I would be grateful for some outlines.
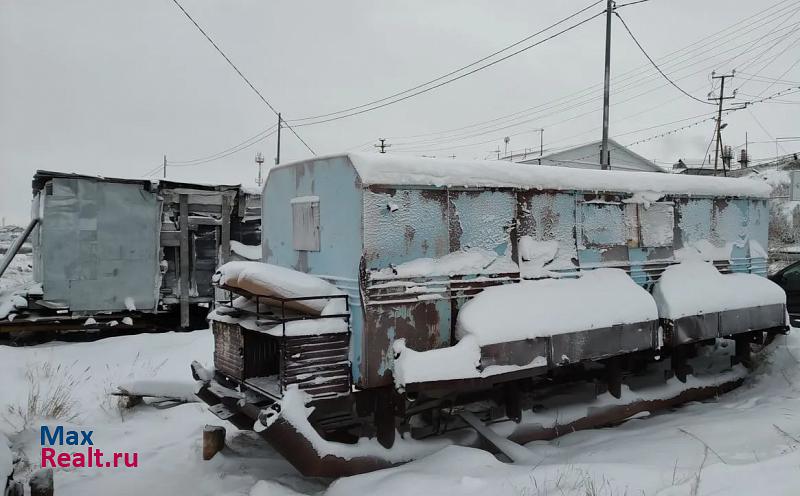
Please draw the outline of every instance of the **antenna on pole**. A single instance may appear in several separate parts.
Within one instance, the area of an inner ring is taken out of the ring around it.
[[[391,144],[387,144],[385,138],[379,138],[379,144],[375,144],[374,147],[380,149],[380,153],[386,153],[386,148],[388,148],[392,146]]]
[[[281,136],[282,120],[281,114],[279,111],[278,116],[277,139],[276,156],[275,161],[275,165],[280,165],[280,140]]]
[[[258,175],[256,181],[257,185],[260,187],[262,183],[262,168],[264,161],[264,160],[263,156],[261,152],[257,152],[255,157],[255,161],[257,165],[258,169]]]

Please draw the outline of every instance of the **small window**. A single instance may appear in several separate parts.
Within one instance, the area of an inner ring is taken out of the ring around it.
[[[291,200],[293,224],[293,246],[295,250],[308,251],[320,251],[320,226],[319,197],[315,196],[297,197]]]

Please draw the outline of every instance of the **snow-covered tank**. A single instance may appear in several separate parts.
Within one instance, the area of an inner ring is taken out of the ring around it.
[[[348,331],[346,342],[351,381],[337,389],[324,389],[325,380],[310,365],[304,378],[289,385],[328,395],[311,394],[319,431],[328,432],[365,422],[377,430],[380,443],[390,447],[396,432],[429,403],[426,421],[430,432],[441,428],[434,411],[480,398],[481,390],[511,418],[520,418],[519,395],[545,380],[552,386],[561,376],[600,373],[617,398],[625,372],[670,355],[674,372],[683,381],[691,370],[686,361],[697,344],[733,336],[739,360],[747,362],[749,343],[787,330],[784,292],[766,279],[769,186],[754,180],[573,169],[499,162],[472,162],[351,153],[285,164],[270,170],[262,195],[262,262],[312,275],[338,288],[347,297]],[[216,383],[230,391],[242,386],[261,399],[259,405],[280,401],[288,389],[280,371],[294,356],[283,352],[274,319],[261,327],[256,317],[239,326],[230,312],[214,321]],[[341,338],[326,356],[324,344],[315,345],[320,364],[329,356],[341,364]],[[282,365],[268,368],[275,377],[272,381],[262,364],[271,360]],[[254,337],[270,330],[277,341]],[[280,387],[267,390],[257,386],[269,383]],[[228,353],[244,342],[242,353]],[[228,305],[244,309],[246,301]],[[258,292],[242,292],[246,299]],[[248,368],[261,376],[247,376]],[[305,294],[320,299],[326,294]]]

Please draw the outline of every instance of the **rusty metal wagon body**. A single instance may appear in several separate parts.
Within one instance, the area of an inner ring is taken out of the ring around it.
[[[347,351],[351,382],[333,396],[310,396],[315,408],[309,420],[324,438],[347,439],[376,435],[384,446],[391,446],[397,431],[417,437],[433,436],[457,425],[445,413],[469,404],[489,404],[484,417],[518,419],[538,390],[574,380],[602,381],[616,397],[625,375],[663,357],[672,356],[674,373],[683,380],[690,370],[685,361],[696,345],[722,337],[736,337],[739,358],[746,361],[749,342],[786,330],[785,305],[745,307],[711,316],[700,314],[671,319],[655,313],[641,320],[586,327],[521,339],[498,339],[482,344],[475,372],[461,377],[430,375],[427,379],[398,382],[398,359],[407,349],[419,354],[448,350],[460,344],[459,315],[469,301],[491,288],[534,281],[579,279],[591,270],[613,268],[626,273],[628,282],[649,294],[667,268],[691,256],[712,263],[720,274],[767,275],[768,187],[745,180],[685,177],[663,174],[576,170],[495,162],[470,162],[348,154],[291,163],[271,169],[262,194],[262,261],[319,277],[338,287],[348,299]],[[223,417],[247,426],[268,406],[279,402],[286,389],[267,394],[252,385],[246,364],[266,359],[258,344],[258,331],[214,320],[216,377],[205,381],[201,394]],[[330,473],[319,468],[324,457],[301,456],[285,446],[286,430],[270,441],[306,473]],[[342,339],[314,345],[320,361],[341,359]],[[607,295],[612,306],[624,307],[628,303],[623,293]],[[233,400],[224,393],[245,388],[245,401]],[[279,345],[303,355],[301,349],[285,341]],[[287,384],[278,367],[274,369],[277,384]],[[581,301],[570,303],[580,310]]]

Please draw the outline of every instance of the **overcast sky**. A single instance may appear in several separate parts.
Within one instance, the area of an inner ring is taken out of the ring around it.
[[[275,123],[276,118],[170,0],[107,1],[3,0],[0,4],[0,215],[17,224],[29,219],[30,180],[36,168],[137,178],[157,167],[165,153],[171,161],[187,161],[227,149]],[[439,76],[512,43],[590,4],[590,0],[539,1],[523,0],[396,1],[294,0],[290,2],[182,0],[183,5],[286,119],[327,113],[378,99]],[[605,22],[602,17],[467,78],[383,109],[329,123],[296,129],[318,154],[368,147],[381,136],[397,144],[390,152],[471,159],[488,157],[510,135],[510,150],[539,146],[538,128],[544,128],[544,148],[556,149],[600,139],[602,99],[594,92],[579,100],[562,100],[602,84]],[[703,100],[711,89],[710,72],[741,71],[731,83],[742,100],[791,88],[782,82],[770,86],[764,76],[800,82],[800,31],[800,1],[689,0],[651,0],[619,11],[646,50],[683,89]],[[624,145],[700,120],[715,108],[689,99],[652,71],[617,19],[613,20],[612,77],[634,70],[635,78],[612,83],[611,135]],[[725,143],[733,145],[763,141],[799,135],[796,94],[726,116]],[[262,151],[269,165],[275,156],[275,136],[219,161],[169,170],[169,178],[193,181],[255,184],[254,152]],[[702,160],[715,124],[709,121],[680,132],[632,146],[633,150],[664,165],[679,159]],[[281,161],[305,158],[311,154],[284,129]],[[538,106],[521,116],[446,134],[408,138],[484,122]],[[679,59],[663,57],[743,20],[736,28],[696,45]],[[755,143],[749,150],[756,159],[775,155],[775,143]],[[800,142],[785,142],[780,153],[799,150]],[[752,16],[774,4],[774,11]]]

